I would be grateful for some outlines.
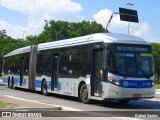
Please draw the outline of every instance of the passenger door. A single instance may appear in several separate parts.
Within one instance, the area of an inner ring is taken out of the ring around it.
[[[103,53],[103,49],[94,49],[92,52],[92,67],[91,82],[91,95],[94,96],[102,96],[102,63]]]
[[[24,85],[23,84],[23,80],[24,70],[24,57],[21,57],[20,60],[20,86]]]
[[[57,53],[55,54],[53,54],[52,63],[52,72],[51,85],[51,89],[53,90],[57,90],[58,83],[59,69],[59,54]]]

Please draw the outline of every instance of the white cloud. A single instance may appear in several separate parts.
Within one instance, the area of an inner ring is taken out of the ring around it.
[[[73,2],[70,0],[1,0],[0,3],[0,5],[9,9],[20,12],[24,14],[31,15],[31,14],[44,13],[42,14],[47,13],[60,11],[62,12],[63,10],[63,12],[67,11],[72,12],[77,12],[83,10],[83,9],[79,3]]]
[[[97,13],[93,15],[93,17],[96,21],[97,22],[101,24],[102,24],[103,27],[106,28],[106,26],[113,12],[112,11],[108,9],[103,9],[105,10],[101,10]],[[125,28],[127,25],[127,23],[119,20],[119,15],[114,14],[109,26],[110,31],[112,31],[114,29]]]
[[[37,34],[40,32],[37,30],[41,28],[41,31],[43,27],[40,25],[45,24],[40,21],[37,23],[35,20],[36,23],[33,27],[33,22],[32,24],[28,24],[28,26],[25,26],[25,27],[13,25],[5,21],[0,21],[0,30],[1,30],[5,29],[7,33],[7,35],[11,36],[13,38],[23,38],[23,32],[21,31],[25,31],[24,35],[26,36],[29,35],[33,34]]]
[[[101,10],[97,13],[93,15],[93,17],[96,21],[98,23],[103,24],[101,25],[105,28],[109,19],[112,14],[112,13],[113,12],[108,9],[103,9],[105,10]]]
[[[9,35],[15,38],[23,36],[22,35],[22,30],[24,30],[27,32],[24,34],[28,35],[32,34],[33,35],[37,34],[41,32],[45,23],[44,20],[67,20],[80,20],[78,13],[83,10],[83,9],[79,3],[74,2],[71,0],[0,0],[0,6],[2,6],[11,10],[16,11],[27,16],[28,17],[28,21],[26,26],[25,27],[13,25],[5,21],[0,20],[0,25],[1,23],[0,29],[5,29]],[[75,17],[76,16],[78,17]]]
[[[149,27],[148,23],[146,22],[142,22],[144,23],[140,23],[138,27],[137,25],[137,29],[133,30],[133,34],[139,36],[144,36],[144,33],[148,33],[150,28]]]
[[[150,27],[147,22],[137,23],[132,23],[131,21],[130,26],[130,30],[129,28],[130,34],[138,36],[143,38],[147,40],[150,40],[150,37],[148,33],[149,33]],[[128,22],[120,21],[119,15],[114,15],[114,17],[113,17],[111,22],[110,23],[108,30],[111,32],[118,33],[124,33],[128,34]],[[93,17],[95,20],[97,22],[101,24],[102,24],[103,27],[106,28],[106,26],[110,17],[111,16],[113,12],[111,10],[107,9],[102,9],[104,10],[101,10],[95,14],[94,13]]]

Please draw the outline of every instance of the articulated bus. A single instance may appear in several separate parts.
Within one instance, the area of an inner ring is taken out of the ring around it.
[[[112,33],[98,33],[90,35],[57,41],[54,42],[44,43],[33,46],[29,46],[17,49],[9,53],[4,56],[3,67],[3,82],[8,85],[8,87],[14,89],[18,87],[37,91],[41,91],[43,95],[47,95],[49,93],[59,94],[68,96],[79,97],[83,103],[89,103],[91,99],[100,100],[117,100],[121,103],[125,104],[132,100],[136,100],[144,98],[153,98],[155,95],[154,66],[154,60],[152,52],[152,47],[150,43],[140,38],[135,36],[122,34]]]

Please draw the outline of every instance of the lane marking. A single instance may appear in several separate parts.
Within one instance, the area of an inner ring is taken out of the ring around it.
[[[16,100],[21,100],[29,102],[33,102],[34,103],[46,105],[56,107],[60,107],[63,109],[61,110],[72,111],[83,111],[81,109],[77,109],[66,106],[57,105],[45,103],[32,100],[30,100],[22,98],[14,97],[15,96],[2,95],[9,98],[18,99]]]

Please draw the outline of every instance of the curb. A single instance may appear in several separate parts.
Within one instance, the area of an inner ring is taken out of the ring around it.
[[[46,111],[49,110],[47,111],[57,110],[64,111],[62,110],[71,111],[83,111],[81,109],[77,109],[65,106],[58,105],[45,103],[37,101],[25,99],[23,98],[19,98],[12,96],[3,95],[1,96],[7,97],[11,99],[15,99],[24,101],[25,102],[30,102],[43,105],[49,106],[51,107],[47,107],[41,108],[42,107],[38,108],[37,107],[33,108],[28,107],[26,108],[16,108],[12,110],[18,110],[16,109],[20,110],[18,109],[23,110],[29,110],[27,109],[35,111],[36,109],[39,110],[44,111],[42,110]]]
[[[43,103],[36,101],[29,100],[27,99],[19,98],[11,96],[4,95],[0,95],[1,98],[2,96],[2,101],[6,100],[6,102],[16,104],[21,105],[21,106],[13,108],[6,108],[8,109],[4,108],[0,108],[0,111],[7,111],[5,110],[9,111],[7,110],[12,111],[62,111],[62,107],[61,106],[49,104]]]

